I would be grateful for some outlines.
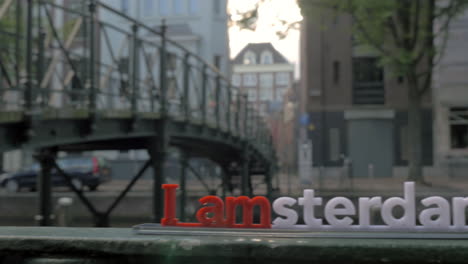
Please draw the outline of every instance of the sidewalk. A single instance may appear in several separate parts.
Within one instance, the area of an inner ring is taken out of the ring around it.
[[[402,178],[379,178],[369,179],[365,178],[343,179],[336,177],[330,177],[323,179],[319,179],[315,182],[310,184],[302,184],[296,175],[287,175],[281,174],[280,176],[280,191],[281,195],[289,195],[294,196],[301,195],[304,189],[314,189],[317,193],[330,194],[351,194],[359,196],[366,195],[403,195],[403,186],[406,179]],[[431,186],[416,184],[416,193],[419,195],[468,196],[468,175],[466,179],[459,177],[455,178],[441,177],[426,177],[425,179]]]

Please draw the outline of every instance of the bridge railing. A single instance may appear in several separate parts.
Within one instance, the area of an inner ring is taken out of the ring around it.
[[[118,1],[64,1],[65,5],[60,5],[53,1],[32,0],[28,1],[3,1],[0,5],[0,38],[1,42],[0,78],[1,110],[22,110],[32,114],[44,111],[57,111],[67,108],[89,114],[128,117],[166,117],[178,120],[197,123],[241,136],[266,153],[272,152],[271,138],[263,121],[245,93],[232,85],[228,79],[217,68],[203,60],[192,48],[183,46],[167,37],[167,26],[162,22],[158,27],[150,27],[120,12],[113,7]]]

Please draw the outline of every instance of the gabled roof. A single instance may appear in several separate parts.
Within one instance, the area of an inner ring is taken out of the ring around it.
[[[243,64],[244,54],[248,51],[252,51],[256,56],[256,61],[260,63],[260,58],[261,54],[264,50],[268,50],[272,52],[273,56],[273,63],[276,64],[289,64],[289,61],[280,53],[275,49],[271,43],[249,43],[243,48],[233,60],[233,64]]]

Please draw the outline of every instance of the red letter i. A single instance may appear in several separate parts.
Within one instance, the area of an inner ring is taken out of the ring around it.
[[[161,223],[162,226],[176,226],[178,221],[178,219],[176,219],[176,189],[178,188],[178,184],[163,184],[161,188],[165,190],[164,201],[164,218],[162,218]]]

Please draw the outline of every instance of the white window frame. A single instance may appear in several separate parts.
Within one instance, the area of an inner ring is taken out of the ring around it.
[[[244,54],[244,58],[243,62],[244,64],[253,65],[257,64],[256,57],[255,53],[249,50]]]
[[[169,15],[170,11],[168,10],[170,9],[169,4],[170,1],[168,0],[157,0],[159,1],[158,4],[159,14],[163,16],[166,15],[166,16]]]
[[[233,74],[232,77],[232,84],[235,86],[240,86],[241,84],[241,75],[236,73],[237,74]]]
[[[193,15],[195,15],[199,13],[199,0],[189,0],[189,13]]]
[[[272,88],[266,87],[260,87],[259,96],[259,100],[264,102],[268,101],[272,101],[274,97],[273,90]]]
[[[272,73],[263,73],[261,74],[260,75],[260,86],[263,87],[269,88],[273,88],[274,84],[274,78]]]
[[[253,102],[257,101],[258,95],[257,88],[255,87],[251,87],[253,88],[248,88],[247,90],[248,100],[249,102]]]
[[[278,86],[287,86],[289,85],[291,80],[290,79],[290,73],[288,72],[277,72],[275,75],[275,84]]]
[[[174,14],[179,15],[181,15],[185,13],[185,7],[184,5],[185,1],[183,0],[173,0],[173,6]]]
[[[257,86],[257,75],[253,73],[244,73],[243,76],[242,80],[244,88],[245,87],[250,87]]]
[[[266,50],[261,53],[261,64],[273,64],[273,55],[271,51]]]
[[[142,12],[144,16],[148,17],[149,16],[153,16],[155,11],[155,5],[154,0],[143,0],[143,7],[142,5],[143,12]]]
[[[121,12],[127,15],[131,14],[130,13],[130,0],[120,0],[120,8]]]

